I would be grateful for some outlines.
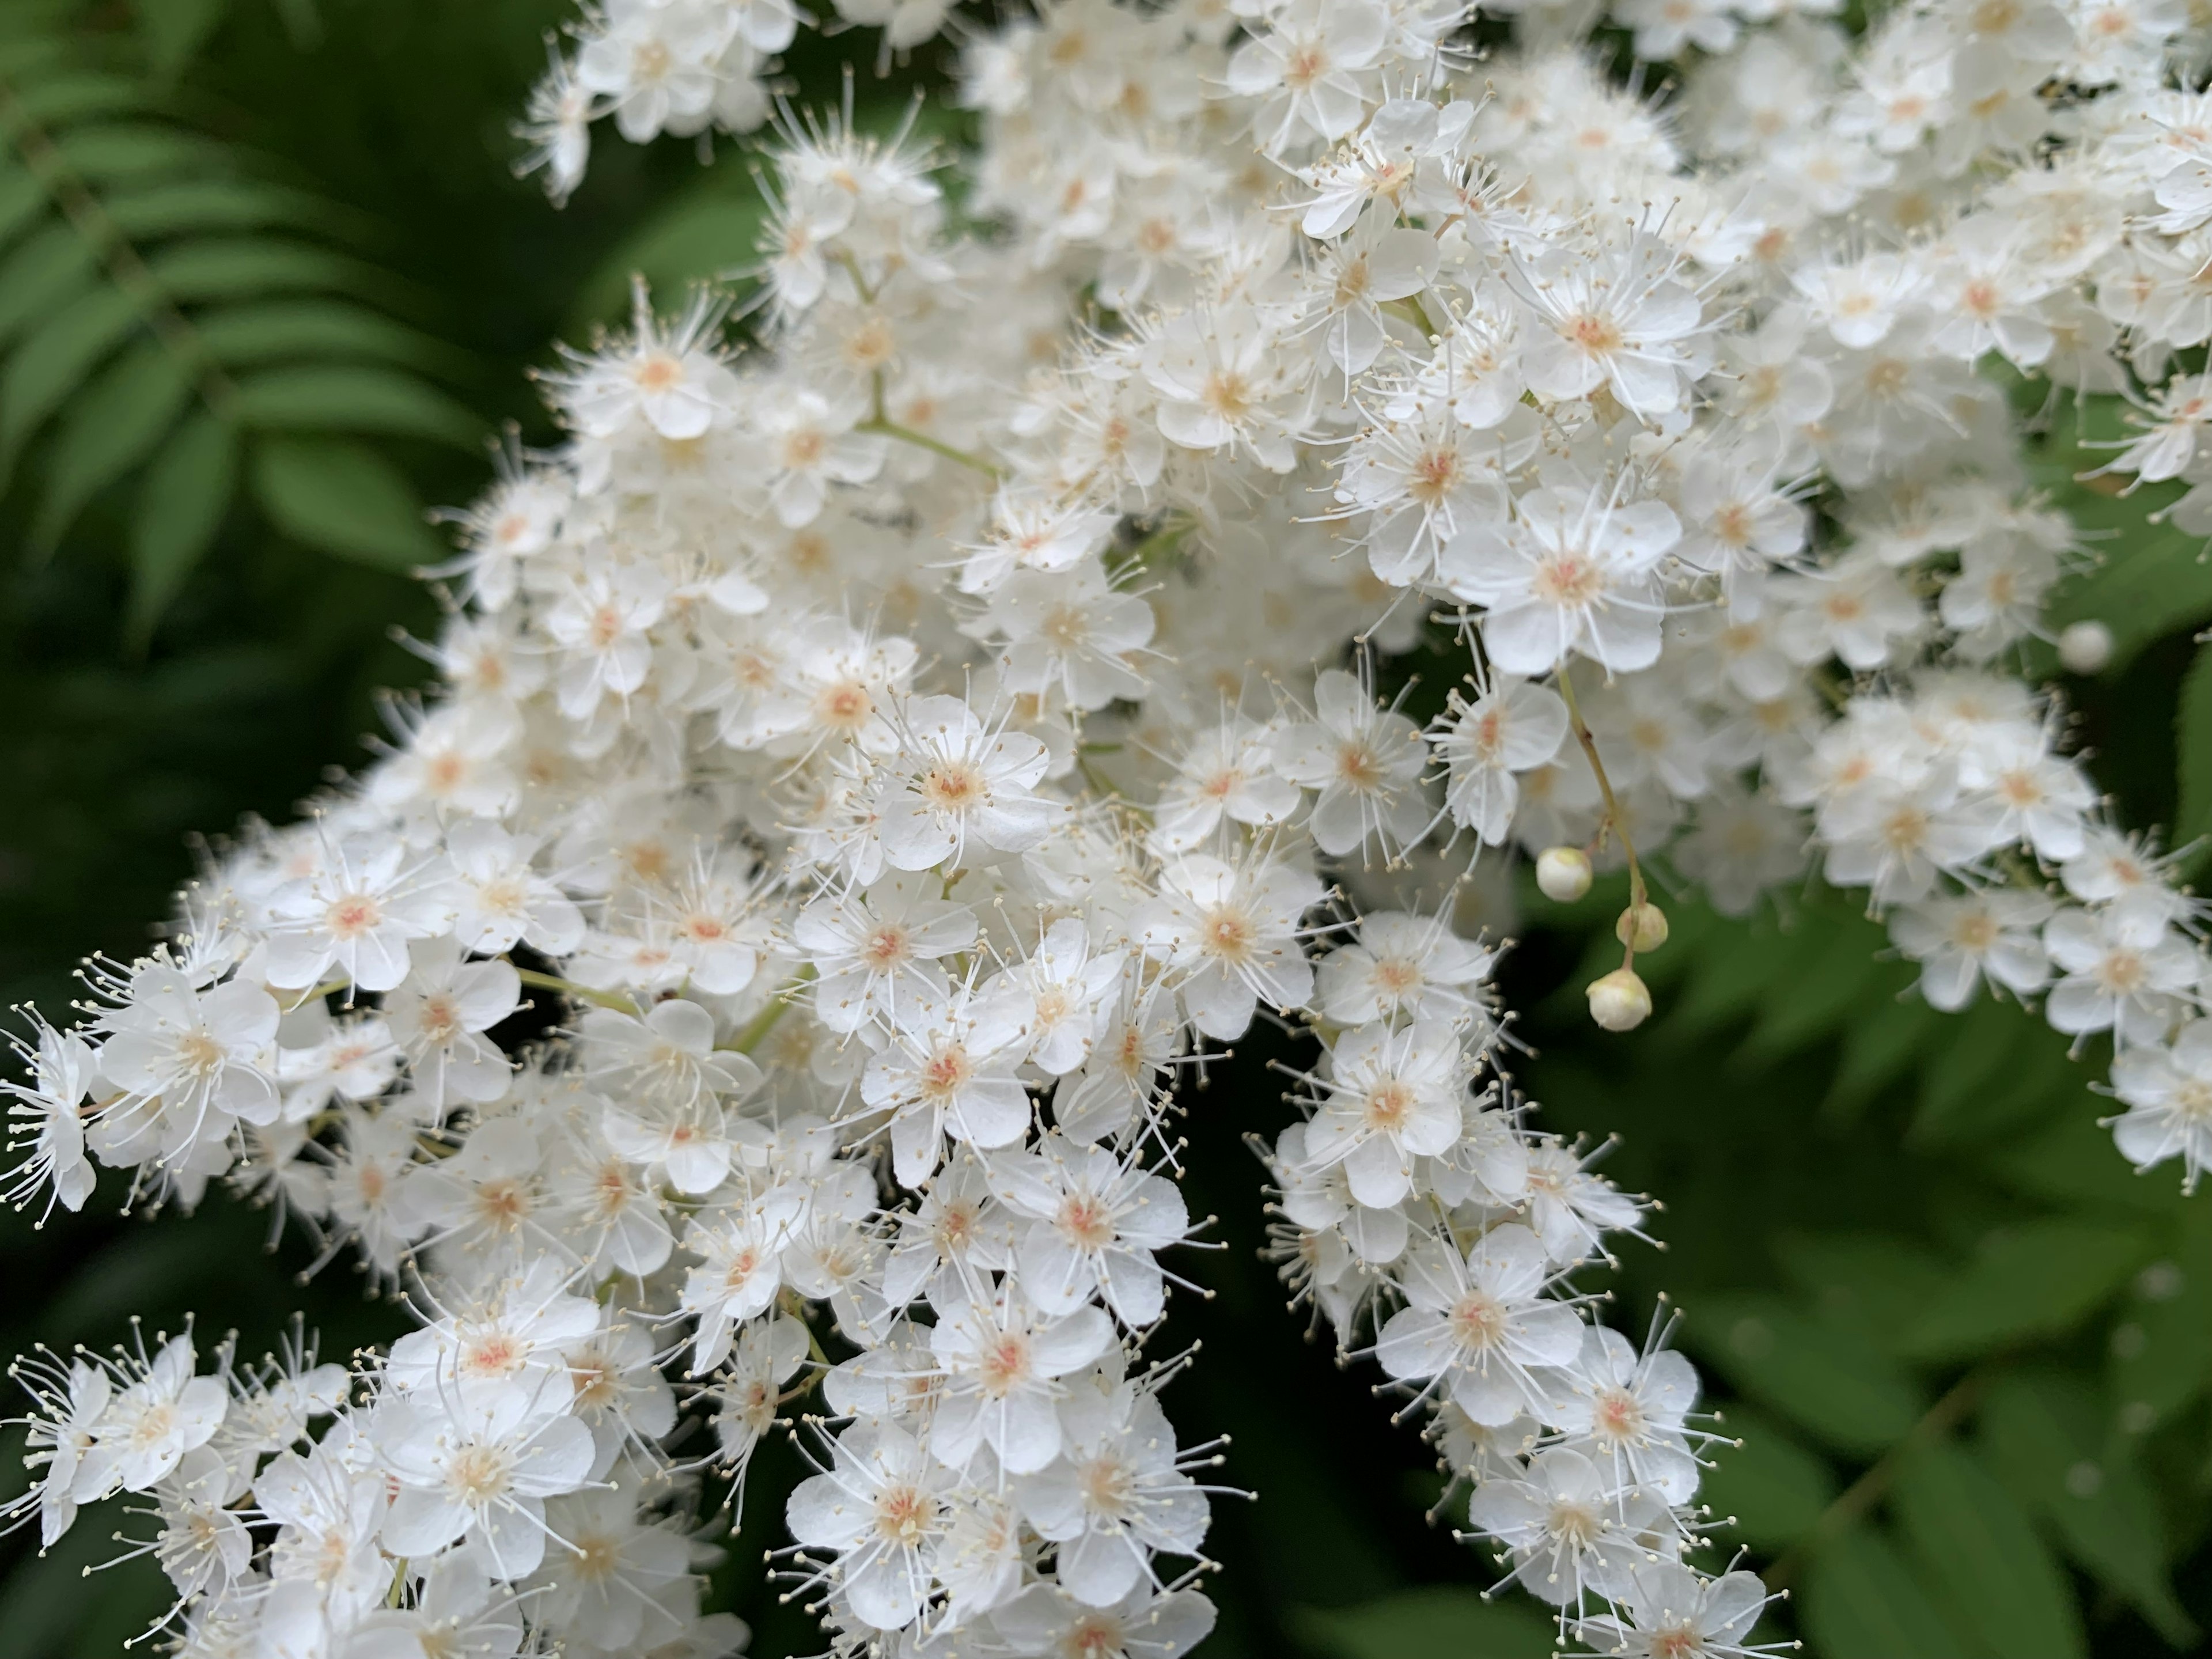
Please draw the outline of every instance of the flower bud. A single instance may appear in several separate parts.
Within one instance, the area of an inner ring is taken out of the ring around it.
[[[1669,935],[1669,927],[1665,914],[1656,905],[1647,901],[1640,905],[1632,905],[1622,912],[1617,921],[1614,931],[1619,940],[1638,953],[1654,951],[1665,944]]]
[[[2100,621],[2086,620],[2073,623],[2062,631],[2057,641],[2057,653],[2062,665],[2070,673],[2086,676],[2100,672],[2111,660],[2114,642],[2110,628]]]
[[[1622,968],[1608,973],[1590,983],[1587,989],[1591,1017],[1601,1028],[1615,1032],[1633,1030],[1650,1015],[1653,1006],[1650,992],[1641,977],[1629,968]]]
[[[1590,889],[1593,878],[1589,858],[1580,850],[1568,846],[1556,846],[1545,849],[1537,860],[1536,878],[1539,889],[1548,897],[1559,902],[1571,902],[1581,899]]]

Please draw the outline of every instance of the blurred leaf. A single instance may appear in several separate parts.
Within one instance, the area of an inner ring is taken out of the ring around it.
[[[178,244],[155,251],[146,258],[149,270],[162,290],[176,300],[191,302],[238,299],[266,294],[319,289],[343,289],[360,283],[363,276],[358,265],[326,250],[304,244],[259,239],[235,238]]]
[[[1952,1359],[1967,1357],[2015,1339],[2063,1333],[2113,1294],[2149,1254],[2153,1244],[2144,1231],[2082,1221],[2053,1219],[2005,1227],[1988,1236],[1965,1269],[1934,1295],[1902,1334],[1902,1352],[1925,1359]]]
[[[149,63],[158,76],[174,76],[199,50],[223,19],[229,0],[137,0],[136,9]]]
[[[112,286],[96,287],[39,325],[12,356],[0,378],[0,483],[5,479],[23,442],[139,324],[139,307],[134,297]]]
[[[443,550],[425,521],[420,501],[398,471],[364,445],[337,440],[266,439],[258,447],[252,476],[257,496],[277,528],[311,547],[389,568],[406,569],[434,562]]]
[[[2176,720],[2178,804],[2171,840],[2177,848],[2212,835],[2212,646],[2199,647],[2182,683]],[[2192,866],[2201,864],[2212,842],[2190,860]]]
[[[750,175],[732,166],[703,178],[615,248],[580,289],[570,313],[572,332],[586,337],[593,325],[628,322],[632,276],[642,276],[664,309],[696,283],[714,280],[757,259],[756,244],[767,208]]]
[[[422,367],[447,355],[435,342],[364,307],[335,299],[303,298],[253,302],[198,314],[193,320],[203,346],[216,362],[231,369],[259,366],[291,358],[368,357]]]
[[[149,456],[191,392],[191,380],[185,365],[162,343],[149,338],[122,355],[93,381],[66,412],[47,460],[46,483],[33,522],[33,542],[41,552],[50,551],[93,496]]]
[[[249,426],[280,430],[324,430],[422,438],[475,451],[483,437],[483,424],[462,405],[410,374],[372,365],[322,365],[264,369],[240,379],[237,386],[239,416]]]
[[[1729,1408],[1723,1429],[1741,1443],[1716,1449],[1714,1464],[1700,1485],[1700,1497],[1719,1517],[1734,1519],[1729,1535],[1758,1547],[1778,1550],[1808,1533],[1836,1496],[1836,1483],[1825,1461],[1797,1443],[1784,1429],[1761,1413],[1741,1407]]]
[[[2078,1103],[2026,1137],[1994,1146],[1983,1158],[1985,1166],[2015,1191],[2072,1207],[2095,1206],[2160,1217],[2179,1212],[2189,1202],[2169,1169],[2140,1173],[2116,1153],[2110,1133],[2097,1121],[2097,1097],[2089,1093],[2083,1076],[2075,1097]]]
[[[1528,1603],[1492,1602],[1472,1589],[1441,1587],[1408,1591],[1354,1608],[1335,1609],[1297,1608],[1292,1610],[1291,1626],[1310,1652],[1322,1659],[1547,1659],[1558,1644],[1553,1623]]]
[[[312,198],[252,180],[212,178],[186,178],[112,194],[102,204],[109,220],[124,235],[134,240],[155,239],[185,232],[255,228],[314,215],[317,205]]]
[[[1821,1318],[1844,1326],[1859,1338],[1888,1352],[1899,1351],[1901,1334],[1949,1276],[1946,1262],[1935,1253],[1906,1239],[1882,1234],[1784,1235],[1774,1245],[1777,1260],[1793,1281],[1810,1295]]]
[[[177,589],[211,544],[234,490],[237,461],[235,433],[228,423],[204,410],[187,423],[144,478],[133,524],[131,549],[132,582],[126,625],[128,637],[142,646]]]
[[[1687,1304],[1694,1317],[1687,1328],[1705,1355],[1745,1394],[1842,1449],[1863,1453],[1880,1451],[1903,1437],[1920,1416],[1924,1405],[1919,1392],[1903,1371],[1854,1335],[1808,1317],[1778,1297],[1718,1294],[1700,1296]]]
[[[1926,1574],[1950,1617],[1999,1659],[2086,1659],[2087,1650],[2071,1586],[2011,1494],[1976,1458],[1948,1443],[1916,1448],[1898,1469],[1893,1505],[1917,1567]]]
[[[1808,1565],[1802,1599],[1802,1624],[1820,1659],[1968,1659],[1966,1650],[1905,1565],[1887,1537],[1869,1527],[1857,1527],[1828,1541]]]
[[[1909,1070],[1936,1026],[1947,1018],[1916,995],[1898,997],[1844,1027],[1841,1060],[1823,1109],[1832,1118],[1848,1120]]]
[[[2212,1378],[2212,1252],[2206,1249],[2202,1226],[2191,1230],[2179,1260],[2154,1263],[2137,1277],[2130,1299],[2124,1304],[2110,1343],[2109,1382],[2123,1431],[2146,1434],[2201,1396]]]
[[[2096,1578],[2134,1605],[2170,1644],[2184,1649],[2195,1642],[2198,1630],[2175,1597],[2164,1567],[2168,1553],[2153,1493],[2130,1455],[2129,1443],[2108,1432],[2091,1390],[2078,1380],[2039,1372],[2003,1377],[1993,1387],[1982,1408],[1981,1423],[1991,1463],[2018,1498],[2052,1525],[2067,1552]]]
[[[0,262],[0,346],[14,341],[28,325],[79,290],[91,276],[95,265],[94,251],[70,226],[59,223],[47,225]]]
[[[2015,1005],[1984,996],[1943,1030],[1943,1040],[1923,1068],[1918,1107],[1911,1129],[1914,1140],[1930,1146],[1948,1146],[1984,1138],[2016,1126],[2049,1102],[2063,1077],[2063,1042]],[[2023,1063],[2023,1052],[2040,1048],[2050,1054],[2053,1066]]]

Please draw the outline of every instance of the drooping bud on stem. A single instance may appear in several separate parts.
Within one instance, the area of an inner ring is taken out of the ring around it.
[[[1645,981],[1631,969],[1625,967],[1606,974],[1589,985],[1587,991],[1592,1019],[1603,1030],[1619,1032],[1632,1030],[1650,1017],[1654,1005]]]
[[[1592,886],[1593,874],[1590,860],[1582,850],[1566,846],[1554,846],[1543,851],[1537,860],[1536,877],[1538,886],[1547,897],[1560,902],[1572,902],[1584,896]]]
[[[1665,944],[1669,935],[1669,927],[1663,911],[1648,900],[1625,908],[1616,921],[1615,937],[1633,952],[1639,953],[1654,951]]]

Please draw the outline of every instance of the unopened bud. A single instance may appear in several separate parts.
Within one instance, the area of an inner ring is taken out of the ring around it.
[[[2086,620],[2069,625],[2058,636],[2057,653],[2061,664],[2070,673],[2086,676],[2100,672],[2111,660],[2115,642],[2110,628],[2100,621]]]
[[[1653,1003],[1648,988],[1639,975],[1626,967],[1609,972],[1590,983],[1587,989],[1591,1017],[1601,1028],[1611,1031],[1628,1031],[1643,1023],[1652,1012]]]
[[[1666,943],[1669,934],[1668,922],[1662,910],[1648,901],[1639,905],[1632,905],[1622,912],[1616,922],[1615,933],[1620,942],[1639,953],[1655,951]]]
[[[1589,858],[1579,849],[1565,846],[1555,846],[1544,850],[1537,860],[1536,878],[1540,890],[1548,897],[1559,902],[1573,902],[1588,893],[1594,879]]]

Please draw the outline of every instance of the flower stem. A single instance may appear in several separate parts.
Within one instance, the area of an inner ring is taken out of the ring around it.
[[[599,1006],[641,1017],[642,1012],[634,1000],[618,994],[598,991],[556,975],[511,963],[522,984],[557,992],[568,997]]]
[[[1590,731],[1579,709],[1567,663],[1563,658],[1557,672],[1558,684],[1570,716],[1572,731],[1587,759],[1600,789],[1605,809],[1595,845],[1601,847],[1608,830],[1618,838],[1626,857],[1631,881],[1631,915],[1639,915],[1647,900],[1647,890],[1632,837]],[[1631,924],[1625,946],[1623,969],[1632,971],[1635,955],[1635,927]]]

